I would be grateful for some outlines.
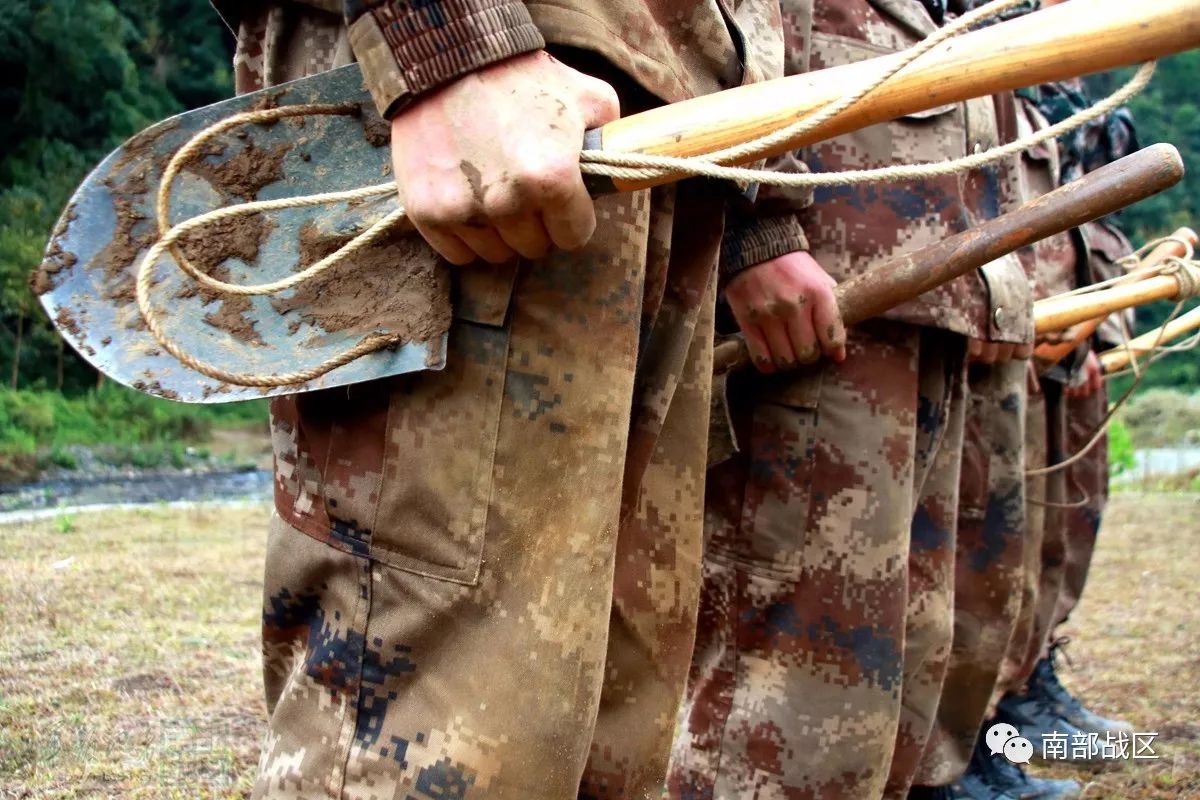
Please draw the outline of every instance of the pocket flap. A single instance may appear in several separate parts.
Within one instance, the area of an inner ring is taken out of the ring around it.
[[[503,265],[479,264],[451,268],[456,291],[453,304],[453,317],[457,319],[495,327],[504,326],[520,262],[514,261]]]

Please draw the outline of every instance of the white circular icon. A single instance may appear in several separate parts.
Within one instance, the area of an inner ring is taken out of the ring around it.
[[[989,752],[993,755],[998,755],[1004,752],[1004,746],[1009,740],[1019,737],[1019,732],[1013,725],[1005,723],[996,723],[989,727],[985,735],[985,741],[988,746]]]

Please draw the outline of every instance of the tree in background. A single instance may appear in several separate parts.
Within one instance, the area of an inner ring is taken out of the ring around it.
[[[1200,230],[1200,102],[1196,87],[1200,79],[1200,51],[1190,51],[1161,61],[1150,87],[1129,103],[1141,143],[1170,142],[1178,148],[1188,171],[1180,184],[1168,191],[1143,201],[1121,213],[1118,220],[1136,246],[1171,233],[1182,225]],[[1167,356],[1147,373],[1140,387],[1171,386],[1191,391],[1200,390],[1200,351]],[[1138,308],[1138,333],[1160,326],[1175,307],[1175,303],[1164,302]],[[1132,75],[1132,69],[1095,76],[1089,80],[1089,88],[1096,99],[1108,95]],[[1114,392],[1123,393],[1132,379],[1122,378],[1114,382]],[[1185,310],[1197,304],[1194,300],[1185,305]]]
[[[39,261],[49,232],[76,185],[101,158],[134,133],[170,115],[229,96],[231,92],[230,51],[222,25],[205,0],[0,0],[0,161],[0,380],[8,386],[54,388],[74,392],[95,384],[95,372],[61,342],[26,283]]]

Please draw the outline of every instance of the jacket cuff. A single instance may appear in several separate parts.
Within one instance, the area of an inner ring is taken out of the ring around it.
[[[517,0],[443,0],[437,3],[417,3],[410,0],[346,0],[345,7],[351,47],[361,64],[365,82],[382,116],[390,117],[416,98],[463,75],[511,57],[544,48],[546,42],[533,22],[524,3]]]
[[[730,220],[723,236],[720,261],[720,271],[723,281],[727,281],[752,266],[797,251],[807,251],[809,246],[801,224],[793,214],[775,217],[761,217],[745,220]]]

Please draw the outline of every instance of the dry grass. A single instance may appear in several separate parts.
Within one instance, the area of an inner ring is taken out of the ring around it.
[[[258,615],[266,510],[212,510],[112,512],[0,529],[0,592],[5,624],[0,630],[0,798],[244,798],[252,778],[263,714],[258,667]],[[1087,800],[1200,798],[1200,594],[1194,577],[1200,552],[1200,496],[1121,494],[1113,501],[1086,599],[1071,625],[1073,669],[1063,679],[1099,710],[1131,720],[1139,731],[1159,731],[1159,758],[1096,772],[1054,770],[1087,783]]]
[[[1060,672],[1065,684],[1097,712],[1131,721],[1136,731],[1160,733],[1153,748],[1159,759],[1123,763],[1094,771],[1060,768],[1039,773],[1076,779],[1084,784],[1086,800],[1194,800],[1200,797],[1200,589],[1195,578],[1200,567],[1200,495],[1116,494],[1106,517],[1085,596],[1065,633],[1073,638],[1068,652],[1075,665]]]
[[[97,513],[0,529],[0,590],[4,619],[0,634],[0,798],[225,798],[245,796],[253,776],[264,709],[260,691],[258,625],[266,510],[213,509]]]

